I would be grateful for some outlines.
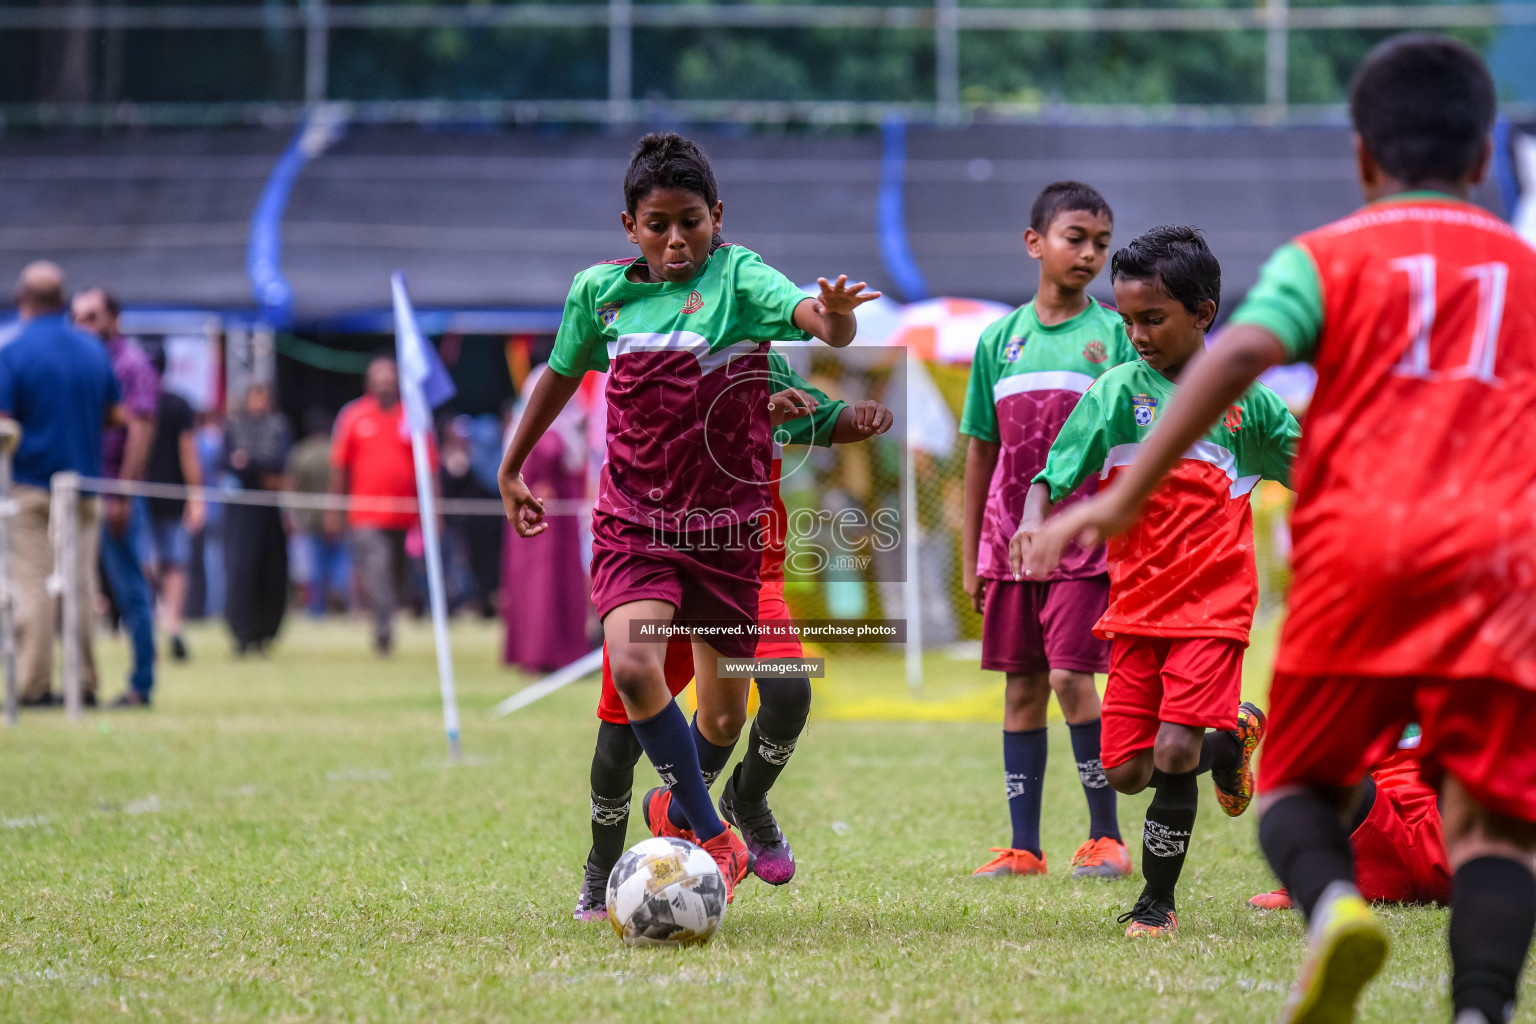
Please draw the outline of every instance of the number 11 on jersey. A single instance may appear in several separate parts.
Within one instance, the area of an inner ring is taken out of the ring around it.
[[[1437,262],[1432,254],[1418,254],[1393,260],[1392,267],[1407,274],[1409,294],[1408,330],[1409,342],[1404,354],[1393,370],[1397,375],[1429,380],[1475,379],[1496,388],[1503,382],[1493,373],[1506,299],[1508,265],[1499,261],[1465,267],[1458,280],[1458,287],[1476,286],[1477,305],[1469,356],[1465,364],[1445,372],[1431,370],[1430,340],[1435,327],[1437,312]]]

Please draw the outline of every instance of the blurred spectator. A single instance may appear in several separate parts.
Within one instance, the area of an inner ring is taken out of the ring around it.
[[[159,398],[159,379],[142,347],[119,334],[120,305],[115,297],[99,286],[77,294],[71,307],[76,324],[103,341],[120,389],[127,420],[125,426],[109,428],[104,439],[103,475],[129,482],[143,481],[153,439]],[[140,538],[146,528],[141,506],[130,497],[109,495],[104,498],[100,562],[103,575],[131,642],[133,661],[126,691],[114,705],[133,708],[150,705],[154,685],[156,654],[153,629],[153,596],[140,564]]]
[[[281,511],[277,506],[230,504],[225,511],[225,561],[226,581],[225,616],[240,655],[253,651],[263,653],[278,633],[285,613],[288,587],[287,546]],[[271,388],[258,382],[247,387],[241,412],[231,417],[225,431],[224,467],[244,491],[283,490],[285,483],[283,475],[292,438],[286,420],[273,407]]]
[[[345,543],[338,537],[329,536],[325,529],[325,512],[315,509],[299,509],[291,515],[296,527],[298,545],[305,569],[306,603],[309,614],[316,617],[324,615],[332,602],[343,607],[349,604],[351,567]],[[287,471],[293,487],[302,493],[327,494],[330,488],[331,439],[332,419],[324,408],[311,408],[305,415],[305,437],[290,452]]]
[[[217,618],[223,615],[226,590],[224,568],[223,525],[225,504],[221,501],[211,501],[207,504],[202,532],[192,538],[192,555],[188,599],[188,613],[194,617]],[[200,473],[210,487],[220,490],[239,489],[234,478],[221,472],[224,432],[219,415],[214,412],[199,414],[194,435],[194,447]]]
[[[158,591],[161,628],[169,636],[171,656],[175,661],[185,661],[188,655],[182,631],[191,553],[191,537],[202,529],[206,507],[202,499],[195,497],[185,500],[169,498],[147,498],[143,504],[148,528],[144,532],[140,557],[147,576]],[[195,445],[195,415],[186,398],[162,386],[159,399],[154,438],[145,473],[147,483],[200,487],[202,478]],[[149,355],[156,372],[163,379],[166,364],[164,347],[155,347]]]
[[[336,421],[331,460],[331,493],[359,498],[416,498],[413,456],[399,399],[398,374],[394,358],[382,355],[371,362],[365,375],[365,395],[344,407]],[[372,619],[374,650],[387,656],[393,648],[393,616],[407,582],[406,533],[419,522],[417,513],[352,508],[345,518],[352,531],[352,551],[360,593]],[[326,512],[326,534],[335,539],[341,536],[344,518],[340,512]]]
[[[494,499],[499,497],[499,488],[495,487],[495,467],[499,466],[501,427],[495,416],[479,417],[480,422],[467,416],[458,416],[444,430],[441,460],[440,489],[445,498]],[[491,516],[445,516],[445,554],[451,554],[463,569],[462,598],[473,602],[480,615],[486,618],[494,617],[502,547],[504,519]],[[490,426],[492,466],[489,488],[483,475],[483,466],[477,462],[477,434],[484,434],[483,426]]]
[[[19,421],[23,434],[13,462],[15,515],[11,529],[20,700],[26,706],[47,706],[63,703],[51,690],[56,601],[48,592],[47,581],[55,565],[50,533],[50,481],[54,473],[69,471],[92,477],[101,474],[104,425],[124,422],[119,389],[108,355],[97,340],[70,325],[65,314],[64,274],[54,263],[38,262],[24,268],[14,295],[23,326],[13,341],[0,350],[0,412]],[[78,513],[77,590],[81,600],[80,635],[63,641],[80,643],[82,688],[86,704],[96,705],[97,678],[92,646],[101,502],[97,496],[81,494]]]
[[[507,531],[501,565],[502,613],[506,628],[503,661],[529,671],[549,671],[577,660],[591,649],[586,636],[589,590],[581,554],[581,519],[577,516],[546,512],[547,530],[535,539],[518,538],[509,523],[500,524]],[[542,500],[581,500],[585,495],[586,445],[582,413],[576,403],[567,404],[524,463],[523,476],[534,496]],[[545,369],[541,364],[528,375],[522,390],[525,402]],[[520,408],[511,421],[506,437],[509,442],[522,412]]]

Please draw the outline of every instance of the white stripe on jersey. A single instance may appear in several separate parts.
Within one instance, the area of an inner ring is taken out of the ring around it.
[[[606,344],[610,361],[624,354],[646,352],[686,352],[694,357],[699,365],[701,375],[706,375],[727,366],[732,359],[756,352],[760,343],[746,339],[735,342],[711,352],[709,340],[700,334],[686,331],[674,331],[667,333],[642,333],[622,335]]]
[[[1083,393],[1093,384],[1095,378],[1087,374],[1071,371],[1037,371],[1004,376],[993,387],[994,404],[1006,397],[1032,391],[1056,390]]]
[[[1255,475],[1238,477],[1235,456],[1229,449],[1209,441],[1201,440],[1195,442],[1181,457],[1186,460],[1207,462],[1220,470],[1232,481],[1228,497],[1237,498],[1249,494],[1262,477]],[[1113,468],[1132,464],[1143,446],[1140,442],[1115,445],[1108,451],[1101,474],[1101,480],[1106,479]]]

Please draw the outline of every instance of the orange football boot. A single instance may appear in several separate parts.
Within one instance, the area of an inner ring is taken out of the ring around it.
[[[645,821],[652,835],[660,837],[680,838],[696,845],[700,845],[692,829],[683,829],[672,823],[668,813],[673,797],[669,787],[658,787],[648,791],[642,801],[642,810]]]
[[[1169,898],[1153,897],[1143,890],[1132,910],[1118,917],[1118,923],[1128,924],[1125,934],[1129,937],[1171,937],[1177,933],[1178,922],[1173,900]]]
[[[698,845],[713,857],[725,880],[728,905],[733,900],[735,888],[748,874],[751,864],[747,847],[743,840],[727,825],[722,833]]]
[[[974,871],[972,877],[1004,877],[1014,875],[1045,875],[1047,871],[1046,861],[1043,853],[1038,856],[1030,851],[1008,848],[989,848],[991,852],[999,855]]]
[[[1242,746],[1242,756],[1237,768],[1230,771],[1211,771],[1212,781],[1219,804],[1228,816],[1236,817],[1244,813],[1251,802],[1254,792],[1254,775],[1251,767],[1253,755],[1265,732],[1266,716],[1256,705],[1244,701],[1239,707],[1237,728],[1233,731]]]
[[[1257,909],[1266,910],[1284,910],[1291,909],[1293,905],[1286,889],[1282,887],[1275,891],[1256,895],[1248,900],[1249,904]]]
[[[1072,859],[1073,868],[1072,876],[1112,879],[1130,876],[1134,869],[1124,842],[1108,837],[1085,841],[1078,849]]]

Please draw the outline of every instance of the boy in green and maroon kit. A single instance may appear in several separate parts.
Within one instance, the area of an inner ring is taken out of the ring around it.
[[[1259,779],[1261,847],[1309,924],[1309,953],[1283,1018],[1289,1024],[1331,1024],[1353,1020],[1357,995],[1384,962],[1389,939],[1358,889],[1346,822],[1361,779],[1413,720],[1423,729],[1418,750],[1426,780],[1437,783],[1452,877],[1449,926],[1452,1010],[1456,1024],[1505,1024],[1512,1012],[1536,923],[1536,468],[1528,440],[1536,434],[1536,253],[1505,222],[1467,201],[1491,163],[1495,84],[1477,51],[1445,37],[1407,34],[1384,42],[1368,56],[1350,88],[1357,168],[1367,207],[1288,243],[1273,256],[1218,346],[1190,372],[1183,398],[1116,485],[1047,527],[1053,538],[1120,533],[1178,455],[1260,373],[1277,362],[1311,361],[1319,376],[1296,469],[1292,590],[1270,693],[1271,726]]]
[[[1258,383],[1230,405],[1224,418],[1184,451],[1169,484],[1158,490],[1126,535],[1109,541],[1110,601],[1094,632],[1111,642],[1111,663],[1102,716],[1102,762],[1110,786],[1127,795],[1154,787],[1143,830],[1144,891],[1122,920],[1129,936],[1170,934],[1177,929],[1175,889],[1188,849],[1198,804],[1197,774],[1210,770],[1222,810],[1235,817],[1247,808],[1253,789],[1249,760],[1263,733],[1264,717],[1252,704],[1241,704],[1242,663],[1258,595],[1249,494],[1261,478],[1286,483],[1300,428],[1280,398]],[[1050,571],[1061,560],[1063,544],[1036,543],[1052,509],[1092,476],[1112,483],[1177,396],[1180,375],[1201,352],[1220,299],[1220,266],[1196,229],[1160,226],[1116,253],[1110,269],[1118,308],[1140,359],[1106,372],[1078,402],[1029,492],[1022,520],[1010,546],[1011,568],[1025,579]]]
[[[982,335],[971,371],[960,431],[970,436],[966,468],[963,558],[965,586],[983,620],[982,669],[1005,672],[1004,767],[1013,839],[973,874],[983,877],[1045,874],[1047,862],[1039,840],[1043,779],[1047,756],[1046,714],[1054,690],[1066,720],[1090,815],[1089,836],[1073,857],[1073,875],[1116,878],[1130,875],[1131,865],[1118,829],[1115,795],[1105,780],[1100,762],[1100,703],[1093,676],[1108,669],[1108,645],[1091,632],[1108,601],[1104,545],[1073,549],[1046,580],[1016,581],[1007,566],[1007,544],[1020,519],[1031,480],[1043,468],[1050,446],[1085,390],[1107,369],[1136,358],[1116,312],[1097,303],[1085,291],[1107,259],[1113,224],[1112,210],[1095,188],[1065,180],[1046,187],[1034,201],[1025,245],[1041,267],[1036,298],[989,327]],[[1093,494],[1097,481],[1087,481],[1068,501]]]

